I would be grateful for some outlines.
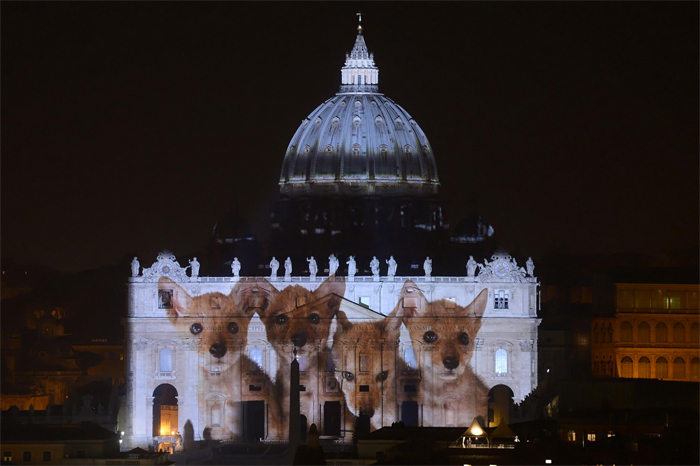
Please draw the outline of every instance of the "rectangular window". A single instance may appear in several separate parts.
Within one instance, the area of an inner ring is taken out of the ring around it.
[[[32,455],[31,451],[24,451],[23,454],[23,462],[28,463],[32,461]]]
[[[370,390],[369,385],[360,385],[359,387],[359,391],[362,392],[369,392]]]
[[[410,384],[408,385],[404,385],[404,391],[410,393],[415,393],[416,391],[416,385]]]
[[[576,434],[574,430],[569,430],[567,434],[567,440],[571,442],[577,441],[576,440]]]
[[[596,440],[596,434],[592,433],[588,433],[590,434],[587,434],[587,440],[591,442],[597,441]]]
[[[509,309],[509,292],[506,290],[494,290],[494,309]]]
[[[51,451],[43,451],[42,458],[43,462],[51,462],[52,460],[51,455],[52,457],[52,455]]]
[[[651,292],[647,290],[635,290],[635,308],[642,309],[647,309],[651,308]]]
[[[686,309],[685,302],[685,291],[669,291],[668,295],[669,299],[670,309]]]
[[[299,355],[298,354],[297,359],[299,366],[299,371],[302,372],[306,372],[307,368],[306,360],[306,356],[304,355]]]
[[[4,451],[3,454],[3,462],[7,463],[11,463],[12,461],[12,451]]]
[[[370,355],[366,354],[361,354],[359,358],[359,368],[360,372],[369,372],[370,368]]]
[[[262,387],[261,386],[249,385],[249,391],[261,391]]]
[[[634,290],[622,290],[618,290],[617,295],[617,308],[634,308]]]

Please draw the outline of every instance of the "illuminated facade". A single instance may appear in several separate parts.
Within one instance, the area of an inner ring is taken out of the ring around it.
[[[240,276],[241,259],[230,257],[231,275],[199,278],[194,265],[188,274],[171,253],[162,252],[151,266],[142,269],[135,258],[128,286],[127,349],[127,421],[124,448],[178,444],[178,435],[239,441],[284,441],[289,432],[289,365],[295,356],[300,364],[301,423],[315,423],[322,435],[349,441],[359,421],[374,429],[400,421],[412,426],[467,426],[478,416],[486,425],[492,388],[519,402],[537,386],[538,284],[531,259],[523,269],[508,253],[497,251],[482,261],[444,249],[431,260],[428,253],[437,244],[450,241],[436,196],[439,183],[435,161],[425,134],[405,110],[377,91],[378,72],[360,29],[354,47],[341,71],[341,91],[312,112],[295,134],[284,157],[280,179],[281,199],[272,211],[271,251],[281,251],[271,263],[271,277]],[[177,428],[162,426],[163,405],[177,408]],[[431,272],[448,269],[447,263],[457,264],[461,272],[448,276]],[[479,222],[478,237],[492,236],[492,228]],[[469,243],[473,235],[466,229],[460,243]],[[279,265],[284,264],[285,276],[276,276]]]
[[[615,316],[593,319],[591,332],[592,372],[595,377],[649,378],[682,381],[700,381],[700,329],[697,285],[645,284],[615,284]]]

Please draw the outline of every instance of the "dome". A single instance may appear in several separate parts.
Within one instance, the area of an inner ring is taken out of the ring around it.
[[[294,196],[303,195],[432,195],[437,193],[439,182],[435,160],[427,137],[409,113],[389,98],[378,92],[378,69],[374,64],[373,55],[368,53],[360,26],[353,51],[346,56],[345,66],[341,70],[341,91],[319,106],[303,121],[289,144],[283,163],[279,182],[282,194]]]

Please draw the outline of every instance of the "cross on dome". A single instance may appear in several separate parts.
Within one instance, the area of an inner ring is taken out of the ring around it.
[[[378,83],[378,69],[374,64],[373,54],[369,53],[362,33],[361,17],[361,12],[356,13],[359,19],[358,28],[358,32],[354,46],[350,54],[346,54],[346,59],[345,64],[341,70],[341,91],[346,92],[376,92]]]

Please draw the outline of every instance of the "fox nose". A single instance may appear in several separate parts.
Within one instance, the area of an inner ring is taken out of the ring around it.
[[[217,358],[221,358],[225,355],[227,350],[226,345],[220,342],[216,342],[210,347],[209,351],[211,355]]]
[[[297,333],[292,336],[291,340],[294,345],[298,347],[303,347],[306,343],[307,342],[306,335],[305,333]]]
[[[374,415],[374,409],[368,408],[364,409],[361,409],[361,415],[366,416],[370,418]]]
[[[458,358],[452,356],[448,356],[443,359],[443,363],[446,369],[451,370],[452,370],[458,367],[459,363],[459,362]]]

